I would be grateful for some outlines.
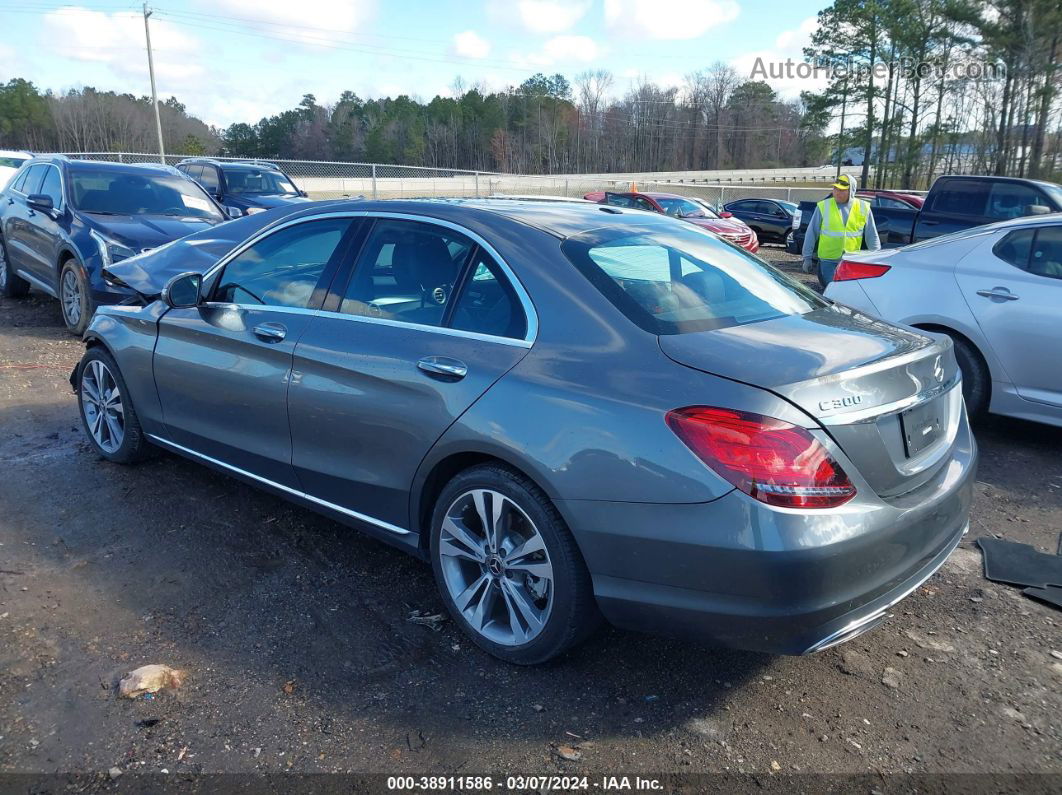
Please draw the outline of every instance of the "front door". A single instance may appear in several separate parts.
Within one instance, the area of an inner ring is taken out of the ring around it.
[[[301,221],[274,231],[239,253],[205,281],[203,303],[196,308],[172,309],[161,318],[153,368],[170,441],[249,473],[290,488],[295,487],[287,411],[287,399],[293,350],[313,317],[347,249],[352,223],[350,217]]]
[[[1062,407],[1062,349],[1059,318],[1062,305],[1062,225],[1014,230],[1002,237],[993,236],[963,259],[956,268],[956,278],[966,301],[997,357],[1021,396],[1025,399]]]
[[[416,469],[432,446],[462,413],[526,354],[530,346],[526,305],[503,267],[468,235],[443,225],[421,221],[376,218],[349,283],[330,296],[324,310],[310,324],[296,348],[289,402],[294,465],[305,493],[403,530],[410,528],[408,495]]]

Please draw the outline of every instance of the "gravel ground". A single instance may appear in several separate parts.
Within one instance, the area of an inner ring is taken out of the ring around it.
[[[977,429],[983,456],[970,533],[939,574],[902,604],[886,625],[837,649],[807,658],[771,657],[605,630],[557,663],[532,670],[507,666],[479,652],[448,621],[437,631],[407,621],[411,610],[442,611],[429,568],[394,549],[195,464],[165,454],[132,469],[111,465],[93,456],[82,436],[67,378],[83,347],[61,329],[56,302],[34,295],[24,301],[0,301],[0,719],[0,772],[79,774],[101,789],[111,786],[107,771],[248,772],[504,773],[541,774],[741,772],[767,776],[789,773],[1049,773],[1019,789],[1049,789],[1062,783],[1062,614],[983,578],[975,538],[991,533],[1054,552],[1062,521],[1062,430],[996,418]],[[116,699],[115,681],[145,663],[166,663],[188,673],[182,688],[151,700]],[[766,256],[791,269],[794,258],[767,248]]]

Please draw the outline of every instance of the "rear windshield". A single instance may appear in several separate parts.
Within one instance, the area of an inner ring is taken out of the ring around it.
[[[71,193],[75,208],[85,212],[104,215],[157,215],[224,220],[220,211],[198,184],[184,176],[129,173],[103,169],[73,168],[71,172]]]
[[[717,329],[763,321],[787,315],[804,314],[828,305],[821,297],[750,254],[692,225],[677,224],[649,232],[618,228],[598,229],[568,238],[561,247],[567,257],[619,310],[640,327],[659,336]]]

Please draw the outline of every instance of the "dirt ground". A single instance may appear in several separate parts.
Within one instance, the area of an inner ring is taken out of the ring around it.
[[[0,306],[0,773],[77,773],[102,789],[132,773],[358,772],[453,775],[753,773],[765,780],[788,773],[871,774],[1052,774],[1011,790],[1062,787],[1062,613],[983,579],[975,538],[992,533],[1054,553],[1062,526],[1062,430],[996,418],[978,428],[982,459],[970,534],[941,571],[899,607],[886,625],[836,649],[809,658],[783,658],[704,647],[606,629],[559,662],[532,670],[499,663],[478,650],[448,621],[438,631],[407,621],[411,610],[442,611],[428,567],[381,543],[188,461],[166,455],[129,469],[98,460],[83,439],[67,377],[83,346],[62,330],[57,302],[37,294]],[[166,663],[188,673],[175,694],[131,701],[116,698],[115,682],[128,671],[147,663]],[[769,258],[792,262],[777,250]]]

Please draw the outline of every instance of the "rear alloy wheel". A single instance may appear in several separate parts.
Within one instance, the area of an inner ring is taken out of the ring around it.
[[[963,378],[962,390],[969,417],[974,420],[982,418],[987,412],[989,406],[991,382],[987,368],[980,354],[971,343],[960,337],[948,334],[954,345],[955,356]]]
[[[59,296],[62,314],[64,322],[70,332],[79,336],[83,334],[88,325],[94,311],[86,280],[83,271],[76,261],[71,259],[64,264],[60,273],[59,288]]]
[[[82,422],[89,439],[96,451],[106,459],[119,463],[128,463],[141,458],[147,445],[134,409],[129,400],[126,386],[112,357],[103,348],[91,348],[84,356],[78,370],[77,393]]]
[[[9,298],[17,298],[25,296],[29,289],[29,282],[15,274],[8,258],[4,242],[0,238],[0,295]]]
[[[441,493],[433,516],[432,561],[441,594],[452,616],[477,644],[500,659],[520,664],[534,664],[550,660],[584,638],[599,623],[588,572],[571,536],[553,505],[531,480],[500,466],[484,465],[459,474]]]

